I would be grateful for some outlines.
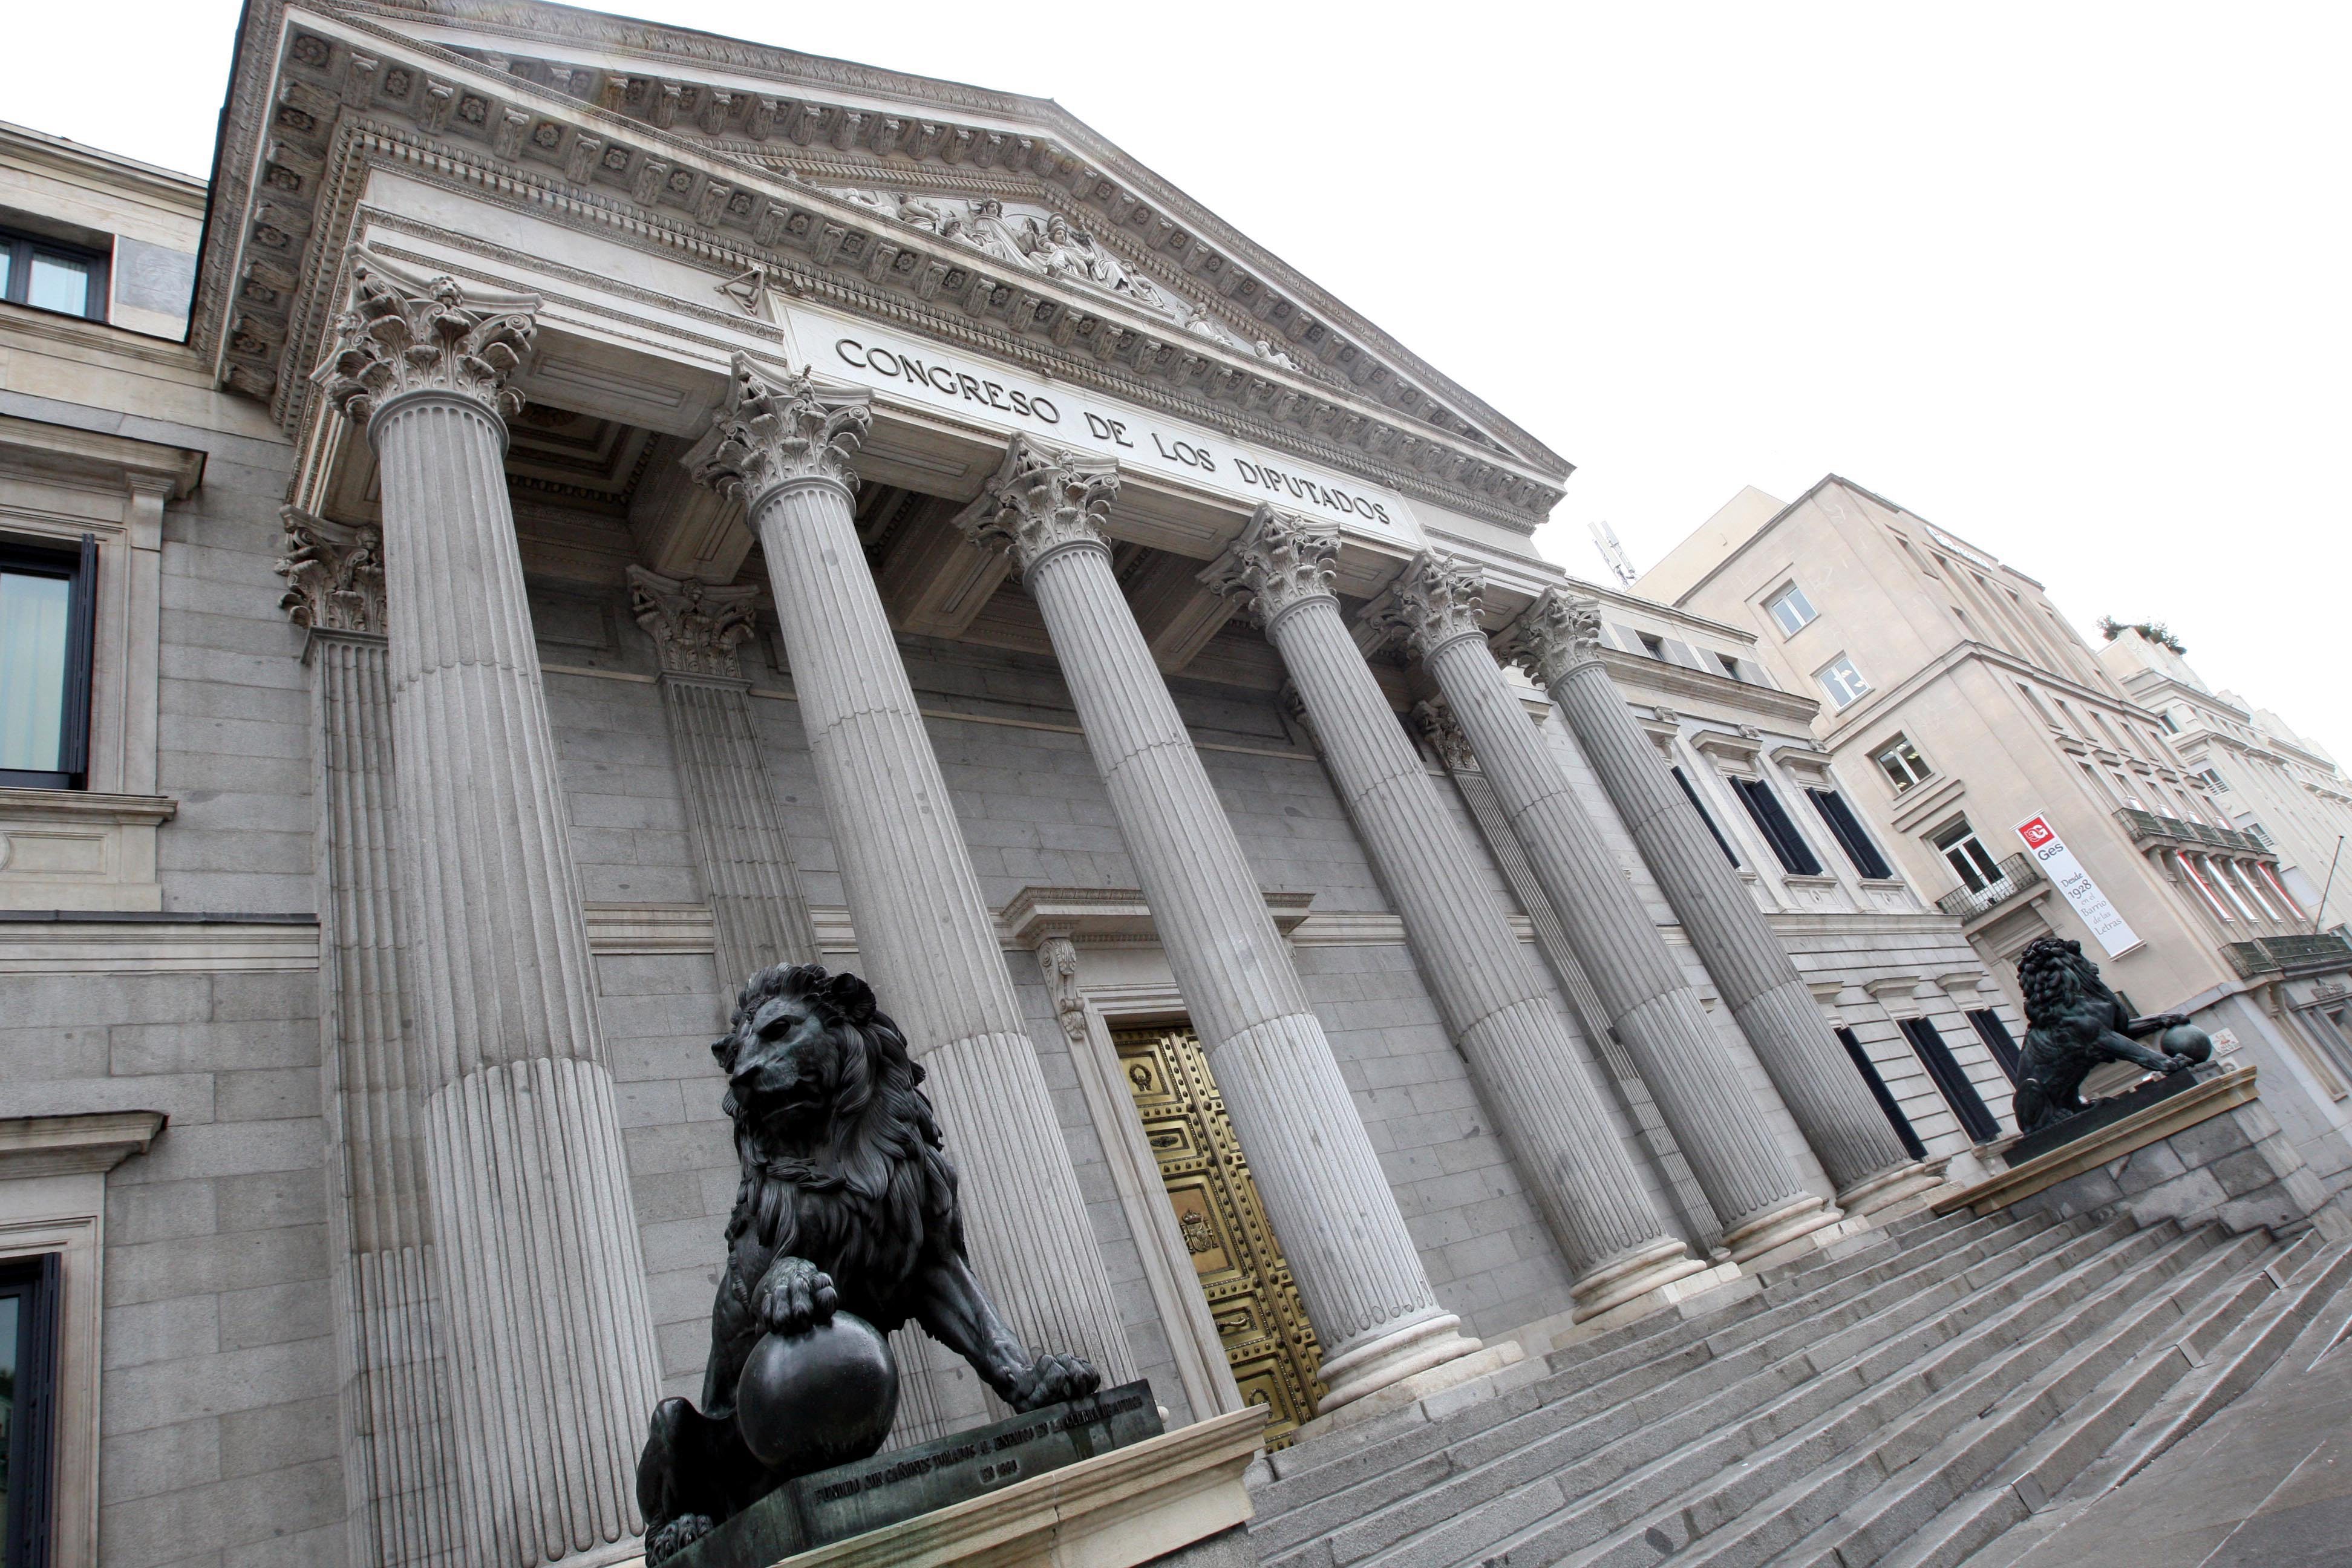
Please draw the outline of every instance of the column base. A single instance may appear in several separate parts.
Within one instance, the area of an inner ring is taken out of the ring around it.
[[[1894,1205],[1931,1192],[1943,1185],[1943,1173],[1948,1158],[1919,1162],[1912,1162],[1869,1176],[1837,1194],[1835,1203],[1851,1217],[1878,1214]]]
[[[1571,1288],[1575,1319],[1579,1323],[1601,1315],[1668,1284],[1707,1270],[1710,1265],[1691,1257],[1685,1244],[1676,1238],[1662,1237],[1610,1258],[1578,1279]]]
[[[1390,1383],[1334,1410],[1327,1401],[1315,1419],[1299,1426],[1293,1437],[1296,1444],[1351,1428],[1420,1405],[1423,1418],[1433,1420],[1502,1392],[1543,1371],[1540,1363],[1529,1364],[1520,1345],[1511,1340],[1483,1347],[1478,1340],[1465,1340],[1462,1342],[1480,1349]]]
[[[1829,1206],[1817,1194],[1805,1194],[1779,1207],[1754,1215],[1724,1233],[1723,1245],[1731,1261],[1746,1265],[1813,1233],[1838,1225],[1844,1216],[1838,1209]]]
[[[1482,1341],[1460,1335],[1458,1316],[1437,1311],[1398,1326],[1374,1331],[1370,1337],[1361,1336],[1325,1361],[1319,1373],[1327,1391],[1318,1405],[1318,1418],[1395,1384],[1481,1351]]]
[[[1528,1355],[1539,1361],[1549,1354],[1657,1313],[1669,1312],[1685,1319],[1700,1317],[1756,1296],[1761,1283],[1736,1264],[1724,1261],[1668,1282],[1589,1318],[1579,1319],[1574,1312],[1556,1314],[1522,1328],[1513,1336]]]

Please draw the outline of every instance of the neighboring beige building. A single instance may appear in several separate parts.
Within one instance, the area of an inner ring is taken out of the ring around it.
[[[2277,851],[2280,876],[2300,908],[2315,919],[2314,931],[2341,924],[2352,908],[2352,868],[2338,861],[2339,849],[2352,835],[2352,784],[2318,743],[2297,735],[2272,710],[2257,708],[2234,692],[2213,690],[2183,658],[2127,627],[2100,651],[2100,659],[2140,703],[2157,715],[2173,748],[2205,784],[2231,826],[2255,836]]]
[[[2186,1011],[2290,1091],[2273,1097],[2278,1116],[2332,1187],[2352,1182],[2352,1046],[2337,1026],[2352,952],[2341,923],[2313,930],[2314,909],[2281,864],[2283,844],[2236,824],[2244,805],[2220,798],[2161,721],[2069,626],[2035,580],[1886,500],[1832,475],[1790,504],[1747,489],[1638,581],[1642,595],[1756,631],[1756,656],[1784,683],[1822,701],[1813,731],[1846,788],[1907,879],[1957,917],[2014,1003],[2014,955],[2045,932],[2076,939],[2141,1012]],[[2037,817],[2088,878],[2071,898],[2043,872],[2021,831]]]

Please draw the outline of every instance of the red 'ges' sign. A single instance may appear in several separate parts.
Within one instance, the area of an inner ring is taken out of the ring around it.
[[[2030,848],[2038,849],[2055,837],[2044,819],[2038,816],[2021,825],[2018,830]]]

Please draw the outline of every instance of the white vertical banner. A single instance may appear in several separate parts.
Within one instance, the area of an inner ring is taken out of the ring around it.
[[[2036,860],[2043,876],[2062,895],[2113,959],[2141,945],[2140,940],[2042,816],[2038,815],[2019,824],[2016,829]]]

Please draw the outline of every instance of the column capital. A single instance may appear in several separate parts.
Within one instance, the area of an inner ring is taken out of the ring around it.
[[[325,395],[341,414],[364,426],[387,404],[404,394],[440,392],[470,400],[503,420],[520,410],[522,396],[505,384],[534,337],[541,298],[462,285],[447,275],[430,276],[399,266],[356,244],[349,250],[352,277],[351,302],[330,329],[331,357],[316,374]]]
[[[754,585],[718,586],[695,579],[673,579],[633,563],[627,568],[632,614],[653,638],[664,674],[741,679],[736,647],[754,635],[759,589]]]
[[[1367,605],[1361,617],[1365,626],[1385,637],[1402,635],[1412,656],[1425,660],[1442,647],[1466,637],[1486,636],[1479,620],[1486,584],[1484,575],[1473,565],[1437,551],[1424,551],[1414,558],[1391,585]]]
[[[754,520],[760,504],[773,491],[794,484],[828,483],[854,495],[860,480],[851,462],[872,422],[870,392],[821,383],[806,372],[772,376],[741,353],[733,356],[728,396],[711,428],[683,460],[696,482],[740,499]]]
[[[1572,595],[1554,586],[1549,589],[1494,641],[1498,658],[1521,664],[1547,688],[1565,677],[1571,669],[1598,657],[1601,610],[1597,599]]]
[[[1478,760],[1473,744],[1449,704],[1442,698],[1430,698],[1416,703],[1411,714],[1415,723],[1448,770],[1454,773],[1480,771]]]
[[[279,604],[296,625],[315,630],[383,636],[386,630],[382,535],[374,526],[338,524],[288,504],[279,510],[284,533],[274,571],[289,584]]]
[[[1048,556],[1073,546],[1090,545],[1107,548],[1108,510],[1120,482],[1116,460],[1086,457],[1015,435],[998,470],[983,486],[979,496],[952,521],[977,547],[1004,550],[1025,578]]]
[[[1337,604],[1335,561],[1339,548],[1337,529],[1260,505],[1227,551],[1199,574],[1199,581],[1219,595],[1249,595],[1253,619],[1268,629],[1293,608],[1319,600]]]

